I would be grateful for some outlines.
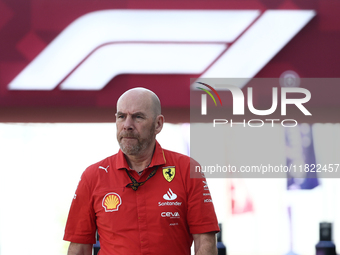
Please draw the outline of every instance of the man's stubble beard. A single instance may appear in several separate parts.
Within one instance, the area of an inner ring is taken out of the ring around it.
[[[154,122],[151,126],[149,134],[150,135],[146,138],[142,139],[137,135],[133,134],[133,132],[121,132],[118,138],[118,140],[120,148],[124,154],[129,155],[137,155],[141,153],[147,149],[154,140],[155,128]],[[125,136],[129,137],[133,137],[137,139],[137,145],[125,144],[122,141],[122,137],[126,137]]]

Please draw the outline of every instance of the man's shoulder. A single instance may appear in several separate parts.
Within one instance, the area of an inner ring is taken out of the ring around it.
[[[184,154],[169,150],[163,149],[165,156],[166,159],[170,159],[172,161],[181,163],[194,164],[198,164],[196,160],[195,160],[189,156]]]
[[[114,167],[116,160],[117,156],[117,152],[116,154],[109,156],[97,162],[90,165],[85,169],[84,173],[88,175],[91,175],[99,171],[97,170],[100,169],[101,169],[107,172],[109,167]]]
[[[165,149],[163,149],[163,151],[166,158],[167,156],[170,157],[177,159],[181,159],[186,160],[190,159],[190,157],[184,154],[177,152]]]
[[[194,159],[187,155],[172,151],[163,149],[166,160],[166,165],[169,166],[173,166],[178,167],[177,170],[182,173],[182,176],[189,176],[195,178],[200,178],[204,177],[199,171],[198,173],[196,168],[201,165]]]

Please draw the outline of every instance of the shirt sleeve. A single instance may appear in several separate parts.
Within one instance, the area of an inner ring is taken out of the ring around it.
[[[198,234],[210,232],[220,232],[217,219],[210,192],[205,177],[202,175],[199,176],[191,175],[190,172],[195,170],[195,166],[199,165],[197,162],[191,159],[189,168],[192,170],[187,171],[186,181],[187,187],[188,201],[188,205],[187,218],[190,231],[191,234]]]
[[[64,240],[69,241],[74,243],[91,244],[89,243],[95,244],[96,242],[95,236],[96,230],[95,215],[94,210],[92,204],[92,193],[86,177],[86,170],[82,175],[75,193],[70,209],[65,229]]]

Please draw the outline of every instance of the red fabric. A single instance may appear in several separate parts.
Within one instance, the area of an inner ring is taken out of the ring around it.
[[[88,167],[83,173],[76,192],[75,198],[72,203],[65,231],[64,240],[79,243],[95,243],[95,232],[97,227],[101,246],[100,255],[125,254],[178,254],[190,254],[190,248],[193,240],[191,235],[219,230],[217,221],[209,190],[204,182],[205,178],[190,178],[190,164],[197,164],[187,156],[162,149],[157,142],[154,155],[151,164],[140,177],[133,169],[128,172],[139,182],[144,181],[156,166],[159,166],[155,175],[136,191],[125,187],[131,181],[124,169],[129,169],[123,153],[120,151],[116,154]],[[173,180],[167,181],[163,175],[163,170],[175,167],[175,174]],[[120,206],[110,211],[105,204],[108,196]]]

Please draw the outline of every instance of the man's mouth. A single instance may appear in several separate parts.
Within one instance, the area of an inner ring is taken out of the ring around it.
[[[124,139],[130,140],[135,139],[139,139],[135,136],[123,136],[122,135],[121,140]]]

